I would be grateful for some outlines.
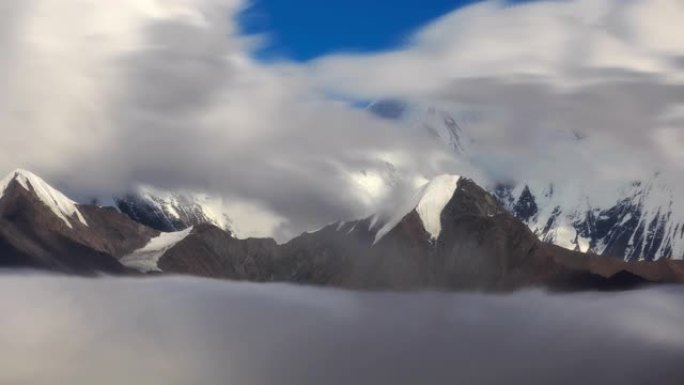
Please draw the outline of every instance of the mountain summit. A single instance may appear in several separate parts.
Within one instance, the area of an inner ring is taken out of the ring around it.
[[[36,198],[46,206],[70,228],[73,228],[72,221],[76,220],[86,227],[88,225],[85,219],[77,207],[76,203],[48,184],[41,178],[29,171],[21,169],[16,169],[0,181],[0,200],[4,194],[16,184],[28,192],[33,192]]]
[[[435,178],[420,189],[411,201],[402,207],[388,219],[384,225],[377,232],[375,238],[376,243],[386,234],[392,230],[404,217],[414,210],[418,216],[425,231],[430,234],[431,239],[437,239],[441,231],[441,214],[443,210],[456,191],[460,177],[453,175],[443,175]]]
[[[22,266],[76,273],[89,273],[98,272],[121,273],[126,270],[116,259],[139,247],[156,232],[131,220],[114,209],[85,205],[79,205],[51,186],[41,178],[26,170],[15,170],[0,181],[0,266]]]

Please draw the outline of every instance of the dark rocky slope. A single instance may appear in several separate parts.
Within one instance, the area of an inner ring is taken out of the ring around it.
[[[66,222],[55,214],[41,198],[36,189],[43,189],[42,180],[24,171],[14,173],[14,178],[10,177],[0,198],[0,265],[6,266],[39,268],[79,274],[99,272],[122,273],[128,271],[118,262],[118,258],[144,245],[157,232],[135,222],[113,209],[79,205],[78,210],[87,225],[74,218],[66,218]]]
[[[258,281],[279,281],[367,289],[420,289],[424,288],[454,290],[472,289],[489,290],[508,290],[531,286],[541,286],[565,290],[592,289],[621,289],[651,282],[684,282],[684,264],[676,261],[629,263],[617,258],[591,256],[540,242],[525,224],[506,212],[493,197],[470,180],[460,179],[458,188],[441,213],[442,231],[438,239],[431,239],[415,209],[410,212],[389,232],[374,244],[377,228],[372,219],[330,225],[316,232],[304,234],[283,245],[277,245],[271,240],[237,240],[212,225],[197,226],[191,234],[168,251],[160,260],[159,265],[164,272]]]

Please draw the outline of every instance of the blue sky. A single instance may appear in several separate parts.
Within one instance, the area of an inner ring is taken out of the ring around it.
[[[457,8],[476,2],[478,0],[253,0],[253,4],[239,17],[244,33],[269,33],[270,41],[263,49],[256,53],[257,57],[264,59],[285,58],[300,61],[304,61],[337,51],[369,52],[387,49],[401,45],[410,33],[425,24]]]

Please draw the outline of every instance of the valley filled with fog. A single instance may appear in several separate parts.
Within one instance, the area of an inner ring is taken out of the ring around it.
[[[4,315],[0,319],[0,383],[5,384],[281,384],[494,384],[595,384],[684,384],[682,361],[684,354],[684,287],[662,286],[623,292],[585,292],[569,294],[532,290],[503,294],[420,292],[416,293],[358,292],[279,284],[240,283],[181,277],[84,279],[19,272],[6,272],[0,276],[0,301]]]

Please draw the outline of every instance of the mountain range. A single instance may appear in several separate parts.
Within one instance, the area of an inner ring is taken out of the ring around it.
[[[272,239],[238,239],[228,231],[210,223],[199,223],[179,231],[161,232],[114,208],[77,204],[30,171],[16,170],[0,181],[0,265],[4,267],[28,267],[72,274],[187,274],[214,278],[268,282],[274,281],[362,289],[459,289],[507,290],[531,286],[541,286],[558,289],[620,288],[652,282],[684,282],[684,262],[662,258],[657,261],[625,261],[621,258],[594,255],[565,249],[540,240],[526,223],[512,215],[497,198],[468,178],[451,175],[439,176],[422,187],[412,199],[400,205],[389,215],[375,215],[359,220],[335,223],[280,244]]]
[[[509,178],[493,178],[484,182],[483,188],[495,197],[504,209],[521,221],[542,241],[575,251],[623,258],[628,261],[653,261],[661,259],[684,259],[684,208],[676,199],[677,194],[662,174],[655,172],[644,179],[587,187],[578,185],[576,181],[513,180]],[[204,194],[176,193],[144,187],[114,198],[118,209],[137,221],[160,231],[180,231],[199,224],[209,223],[240,237],[240,223],[234,221],[219,201]],[[481,168],[482,157],[476,155],[481,144],[472,138],[473,127],[482,119],[481,115],[447,105],[410,103],[394,100],[382,100],[369,105],[368,112],[382,119],[388,119],[405,129],[429,135],[446,148],[471,171]],[[385,191],[391,191],[401,177],[399,169],[384,159],[385,168],[372,172],[380,179]],[[558,136],[576,146],[582,146],[587,134],[571,131]]]
[[[611,181],[593,181],[592,186],[577,180],[558,178],[554,180],[528,180],[497,176],[489,179],[484,187],[500,201],[504,208],[527,225],[541,240],[573,250],[611,256],[620,256],[630,261],[645,260],[653,261],[663,258],[684,259],[684,207],[677,200],[677,194],[668,178],[660,172],[656,171],[637,180]],[[372,114],[385,119],[389,119],[410,130],[426,132],[452,151],[456,158],[473,170],[481,169],[491,156],[481,156],[483,144],[473,138],[479,122],[487,119],[481,114],[459,106],[385,100],[372,104],[368,109]],[[554,141],[576,149],[591,153],[586,132],[555,132]]]

